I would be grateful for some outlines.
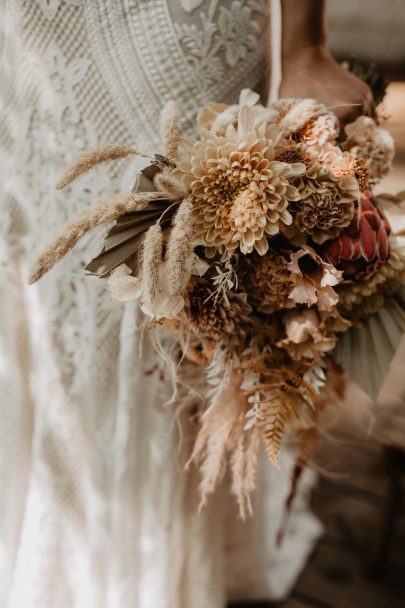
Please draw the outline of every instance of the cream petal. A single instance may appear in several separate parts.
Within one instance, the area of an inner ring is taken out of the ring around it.
[[[269,244],[267,238],[263,236],[262,238],[256,241],[255,245],[255,249],[260,256],[262,256],[266,254],[269,248]]]

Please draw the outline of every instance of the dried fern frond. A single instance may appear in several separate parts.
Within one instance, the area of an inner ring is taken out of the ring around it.
[[[161,138],[165,156],[170,162],[175,164],[177,161],[177,157],[179,138],[179,129],[178,125],[179,121],[179,113],[175,102],[171,100],[164,107],[161,114]]]
[[[82,153],[70,167],[68,167],[64,174],[57,184],[55,189],[62,189],[78,177],[88,171],[92,168],[104,162],[121,159],[133,154],[140,154],[133,148],[121,145],[115,145],[111,144]]]
[[[45,274],[74,247],[79,240],[89,231],[101,224],[115,219],[127,212],[138,210],[147,206],[151,198],[144,194],[140,195],[132,194],[127,195],[113,195],[106,199],[100,202],[94,207],[80,212],[62,231],[48,246],[39,256],[34,264],[29,277],[29,284],[33,284],[37,281]]]
[[[323,402],[316,390],[299,374],[285,366],[274,368],[269,367],[264,369],[262,365],[260,373],[263,381],[245,392],[246,396],[262,395],[260,399],[255,398],[255,403],[258,409],[257,418],[257,423],[264,441],[269,458],[274,465],[279,468],[278,454],[288,421],[293,415],[298,419],[300,418],[299,405],[304,406],[313,412],[323,408]]]
[[[258,426],[265,444],[266,451],[270,460],[275,467],[280,468],[278,456],[287,423],[291,415],[295,410],[291,398],[277,390],[274,395],[274,399],[270,404],[266,403],[261,405],[259,409],[258,422]]]
[[[193,235],[193,202],[191,198],[186,198],[180,205],[175,216],[172,229],[169,237],[167,249],[168,275],[169,290],[170,294],[175,296],[181,294],[185,288],[190,278],[192,261],[193,249],[192,241]]]
[[[150,304],[154,301],[158,293],[160,278],[160,265],[162,261],[163,243],[163,230],[158,222],[149,228],[144,238],[142,254],[141,277],[144,297],[146,302]]]

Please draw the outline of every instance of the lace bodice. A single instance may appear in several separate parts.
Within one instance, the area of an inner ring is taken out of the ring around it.
[[[35,0],[21,3],[20,11],[15,11],[15,2],[6,2],[3,16],[7,73],[3,78],[7,97],[5,121],[0,128],[0,135],[5,153],[5,203],[3,227],[13,222],[11,239],[31,257],[45,240],[49,239],[73,212],[94,202],[107,191],[129,189],[134,179],[134,164],[124,163],[101,169],[72,186],[69,192],[55,192],[54,184],[63,167],[84,149],[108,142],[129,143],[148,154],[159,150],[158,125],[160,109],[168,99],[175,98],[181,108],[183,128],[190,129],[198,107],[207,100],[234,101],[241,87],[263,88],[266,55],[262,43],[268,18],[266,0],[127,0],[111,3],[102,0]],[[48,317],[58,328],[54,335],[59,344],[58,352],[67,352],[62,367],[76,385],[86,357],[90,355],[87,342],[105,335],[109,307],[102,296],[100,287],[81,279],[80,266],[97,248],[97,234],[83,241],[72,255],[58,267],[54,275],[45,280],[43,293],[48,301]],[[84,315],[80,326],[78,310],[98,308],[94,318]]]
[[[4,567],[0,592],[9,608],[31,607],[186,608],[220,608],[224,598],[222,502],[220,497],[198,518],[192,489],[195,482],[184,474],[179,459],[178,424],[173,408],[161,408],[162,396],[170,396],[164,369],[146,336],[140,358],[137,325],[141,323],[132,310],[112,305],[101,281],[84,278],[83,266],[99,248],[100,233],[92,233],[37,286],[29,288],[24,285],[29,263],[72,213],[100,199],[107,192],[128,190],[133,184],[137,162],[119,162],[82,177],[66,191],[58,192],[53,187],[64,166],[81,151],[105,143],[127,143],[148,154],[159,150],[158,123],[160,110],[168,99],[175,98],[181,108],[183,129],[190,132],[197,109],[206,101],[235,102],[242,87],[265,91],[269,50],[267,40],[268,0],[4,0],[0,7],[0,101],[2,109],[0,123],[0,259],[2,266],[0,301],[4,328],[0,345],[4,371],[0,387],[4,402],[0,435],[0,488],[12,501],[0,499],[0,568]]]

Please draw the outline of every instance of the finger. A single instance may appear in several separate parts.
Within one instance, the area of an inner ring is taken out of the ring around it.
[[[372,101],[368,99],[366,99],[363,103],[363,115],[375,118],[375,109],[374,105]]]
[[[344,127],[348,124],[355,121],[363,112],[363,105],[355,106],[338,109],[340,110],[335,112],[338,118],[340,126],[340,131],[339,140],[345,137],[344,131]]]

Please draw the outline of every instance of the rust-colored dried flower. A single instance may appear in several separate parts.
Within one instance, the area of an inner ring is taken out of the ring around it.
[[[371,276],[366,277],[361,280],[346,284],[340,287],[339,294],[339,308],[347,316],[351,318],[360,318],[365,317],[379,309],[383,304],[385,299],[383,295],[395,293],[405,282],[405,238],[392,236],[389,240],[389,244],[390,254],[388,258],[378,271]]]

